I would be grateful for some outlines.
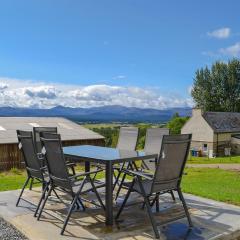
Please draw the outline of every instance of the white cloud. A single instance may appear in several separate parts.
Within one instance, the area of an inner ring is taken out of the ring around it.
[[[219,50],[219,54],[220,52],[221,54],[230,56],[235,57],[240,57],[240,42],[238,42],[233,45],[226,48],[222,48]]]
[[[8,84],[0,82],[0,91],[3,91],[8,88]]]
[[[113,77],[114,80],[118,80],[125,79],[127,77],[124,75],[120,75]]]
[[[229,37],[231,33],[231,29],[229,28],[219,28],[221,29],[217,29],[211,32],[209,32],[206,34],[210,37],[221,39],[225,39]]]
[[[59,105],[71,107],[87,107],[111,105],[121,105],[130,107],[151,108],[162,109],[170,107],[175,107],[192,106],[193,104],[191,98],[184,98],[175,94],[161,94],[158,90],[136,87],[117,86],[105,85],[96,85],[84,86],[57,84],[47,84],[43,82],[5,78],[0,78],[0,106],[25,107],[46,108],[50,108]]]
[[[204,51],[203,50],[202,55],[211,56],[209,57],[219,58],[224,56],[233,57],[240,57],[240,42],[238,42],[230,46],[225,48],[221,48],[215,51]]]
[[[24,88],[24,94],[26,94],[31,97],[37,97],[41,98],[52,99],[57,97],[57,91],[54,87],[50,86],[40,86],[38,87],[28,87]]]

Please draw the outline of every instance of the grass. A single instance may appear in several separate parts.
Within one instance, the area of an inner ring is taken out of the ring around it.
[[[190,156],[188,162],[186,163],[191,164],[217,164],[221,163],[223,164],[236,163],[240,163],[240,156],[234,156],[228,157],[230,156],[224,157],[209,158],[207,157],[194,157]]]
[[[187,175],[183,177],[182,188],[184,192],[189,193],[200,196],[215,200],[229,203],[237,205],[240,205],[240,172],[232,171],[228,171],[220,169],[200,168],[186,169]]]
[[[26,179],[26,175],[25,171],[19,170],[14,169],[9,171],[0,173],[0,191],[2,191],[13,190],[18,189],[22,187]]]
[[[223,169],[197,168],[188,168],[184,171],[188,174],[183,176],[182,188],[184,192],[189,193],[200,196],[215,200],[229,203],[234,204],[240,206],[240,172],[221,170]],[[26,174],[25,171],[15,169],[7,172],[0,173],[0,191],[14,190],[21,188],[26,178]],[[103,177],[102,173],[99,177]]]

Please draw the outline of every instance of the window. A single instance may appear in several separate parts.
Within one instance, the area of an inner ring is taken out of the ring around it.
[[[207,144],[203,144],[203,151],[207,151],[208,149],[208,145]]]

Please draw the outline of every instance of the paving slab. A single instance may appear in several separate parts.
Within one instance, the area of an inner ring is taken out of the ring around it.
[[[217,163],[215,164],[187,164],[187,167],[190,168],[216,168],[226,170],[240,171],[240,164],[238,163]]]
[[[55,196],[51,196],[47,204],[40,221],[33,217],[35,206],[38,201],[40,194],[40,188],[35,188],[31,191],[27,190],[24,194],[24,200],[20,201],[19,207],[14,207],[20,190],[0,192],[0,216],[12,224],[31,240],[78,239],[88,240],[93,239],[120,240],[141,240],[154,239],[154,235],[146,211],[141,209],[141,204],[135,205],[131,203],[141,200],[137,194],[132,194],[129,204],[124,210],[117,223],[111,228],[105,226],[103,210],[88,203],[86,211],[78,210],[73,213],[65,232],[64,236],[59,235],[68,207],[69,200],[66,195],[62,195],[64,202],[59,201]],[[193,230],[189,230],[186,217],[171,223],[158,226],[161,233],[161,239],[178,240],[184,239],[191,240],[218,239],[240,239],[240,207],[228,204],[222,203],[188,194],[184,194],[193,220],[194,226]],[[160,213],[155,213],[155,217],[158,223],[164,223],[170,219],[179,217],[183,215],[183,210],[179,201],[174,203],[168,193],[164,196],[161,196],[160,209]],[[121,195],[114,211],[115,215],[123,199]],[[89,198],[93,199],[94,195],[90,194]],[[102,197],[105,194],[101,193]]]

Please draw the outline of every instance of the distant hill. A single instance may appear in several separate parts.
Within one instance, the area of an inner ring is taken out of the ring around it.
[[[59,106],[49,109],[18,108],[6,107],[0,107],[0,116],[10,116],[23,117],[30,116],[35,117],[39,116],[48,117],[59,116],[68,118],[76,121],[85,122],[141,122],[166,122],[171,118],[174,113],[178,112],[182,116],[191,116],[191,108],[171,108],[163,110],[149,109],[151,108],[146,109],[131,107],[127,107],[121,106],[115,105],[117,106],[108,106],[85,108],[74,108]]]

